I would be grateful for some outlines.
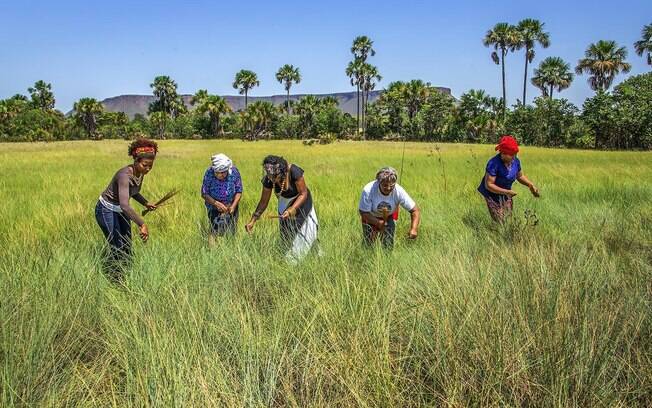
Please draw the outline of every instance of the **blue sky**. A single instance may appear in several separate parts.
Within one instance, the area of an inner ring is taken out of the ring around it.
[[[642,27],[652,22],[652,1],[609,2],[552,0],[536,2],[497,1],[467,2],[362,1],[284,2],[228,1],[141,2],[115,1],[99,3],[75,1],[62,2],[0,0],[0,99],[24,92],[37,80],[42,79],[52,83],[59,109],[67,111],[78,98],[86,96],[101,99],[122,94],[151,94],[149,85],[156,75],[169,75],[177,82],[181,93],[193,93],[201,87],[218,94],[236,94],[231,86],[235,72],[244,68],[256,71],[262,84],[251,95],[267,95],[284,93],[274,76],[277,68],[288,62],[300,68],[304,80],[292,90],[298,93],[326,93],[352,90],[343,70],[351,58],[349,49],[354,36],[365,34],[373,39],[378,54],[369,61],[377,65],[383,77],[380,88],[395,80],[423,79],[435,85],[450,87],[456,97],[471,88],[481,88],[496,96],[501,95],[500,70],[490,59],[491,50],[481,45],[484,34],[497,22],[517,23],[522,18],[535,18],[544,22],[551,37],[551,47],[538,50],[534,65],[547,56],[560,56],[574,67],[589,43],[602,39],[614,40],[628,48],[633,75],[651,70],[633,50],[633,42],[639,39]],[[508,100],[512,104],[522,92],[523,53],[509,54],[507,62]],[[561,95],[579,105],[592,93],[583,76]],[[536,88],[528,86],[528,100],[538,94]]]

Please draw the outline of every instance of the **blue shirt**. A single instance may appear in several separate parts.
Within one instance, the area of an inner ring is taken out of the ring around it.
[[[229,175],[223,180],[218,180],[213,169],[210,166],[206,171],[204,176],[201,190],[202,194],[207,194],[214,199],[228,206],[234,201],[235,194],[243,192],[241,177],[239,172],[235,166],[233,166]],[[211,207],[208,203],[204,203],[208,209]]]
[[[504,189],[510,190],[521,169],[520,160],[516,157],[513,158],[510,168],[508,169],[502,160],[499,153],[487,162],[486,173],[483,177],[477,190],[484,196],[492,199],[495,201],[499,201],[505,195],[494,193],[488,190],[485,185],[485,180],[486,174],[496,177],[495,182],[496,185]]]

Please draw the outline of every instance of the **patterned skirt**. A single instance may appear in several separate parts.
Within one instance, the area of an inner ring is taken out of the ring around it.
[[[513,199],[510,197],[502,195],[497,201],[489,197],[485,197],[485,198],[489,212],[493,220],[502,224],[507,217],[511,216],[513,209]]]

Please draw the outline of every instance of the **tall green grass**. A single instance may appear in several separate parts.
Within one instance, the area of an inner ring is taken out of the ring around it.
[[[524,171],[541,189],[543,198],[536,200],[518,186],[513,222],[499,228],[491,223],[483,200],[475,190],[493,150],[489,145],[440,145],[440,157],[434,145],[408,144],[401,183],[422,207],[423,221],[417,242],[405,240],[409,217],[402,211],[395,250],[362,247],[357,205],[360,190],[382,165],[401,166],[402,144],[349,142],[307,147],[298,142],[164,141],[152,172],[145,179],[143,194],[151,200],[178,186],[182,189],[173,204],[147,216],[151,236],[146,245],[136,241],[134,261],[123,288],[110,284],[101,273],[103,238],[92,214],[97,197],[118,168],[129,162],[124,141],[0,145],[0,385],[0,406],[393,406],[651,406],[652,397],[652,155],[648,152],[594,152],[524,148],[521,155]],[[303,167],[319,215],[322,257],[310,257],[298,266],[288,266],[276,250],[277,224],[261,219],[251,237],[241,230],[260,197],[260,162],[267,153],[281,154]],[[245,186],[238,236],[209,249],[205,237],[206,214],[198,192],[210,155],[221,151],[231,156],[242,173]],[[540,218],[535,227],[523,217],[527,208]]]

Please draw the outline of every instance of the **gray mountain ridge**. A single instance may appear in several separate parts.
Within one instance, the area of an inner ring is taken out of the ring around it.
[[[131,119],[137,114],[147,115],[149,104],[155,100],[154,95],[122,95],[118,96],[112,97],[100,101],[104,107],[108,112],[125,112]],[[323,94],[313,94],[318,98],[322,98],[330,96],[336,98],[340,109],[344,112],[354,115],[357,109],[357,102],[356,91],[351,92],[346,92]],[[269,96],[248,96],[248,103],[259,101],[265,101],[273,103],[275,105],[282,105],[286,100],[286,95],[281,94]],[[234,111],[236,111],[244,109],[244,96],[240,95],[225,95],[224,98]],[[369,102],[374,102],[382,94],[383,90],[378,90],[369,92]],[[181,95],[186,106],[191,110],[190,100],[193,95]],[[310,94],[294,94],[289,96],[291,101],[296,101]],[[450,95],[452,91],[448,88],[438,87],[439,91]]]

